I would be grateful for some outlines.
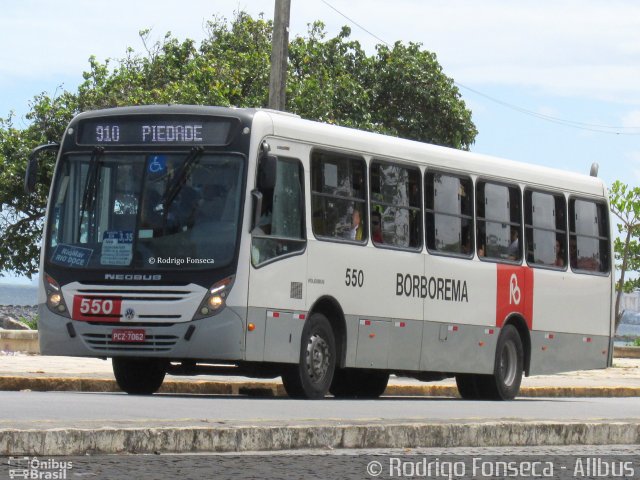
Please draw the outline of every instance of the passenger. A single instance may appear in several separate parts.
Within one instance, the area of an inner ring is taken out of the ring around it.
[[[512,227],[511,232],[511,242],[507,250],[507,255],[510,260],[515,260],[519,259],[520,255],[519,246],[519,236],[518,229]]]
[[[372,233],[372,239],[374,243],[383,243],[383,239],[381,221],[381,217],[380,212],[374,211],[371,213]]]
[[[556,239],[556,244],[555,248],[556,258],[554,264],[556,266],[560,267],[564,267],[564,263],[563,252],[560,241]]]
[[[364,231],[361,220],[361,216],[359,210],[354,209],[352,215],[352,219],[351,228],[348,233],[348,238],[352,240],[357,240],[359,241],[363,239],[364,235]]]

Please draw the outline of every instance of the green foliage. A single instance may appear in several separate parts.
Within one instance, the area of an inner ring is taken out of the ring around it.
[[[37,330],[38,328],[38,324],[39,316],[37,315],[32,318],[21,317],[20,316],[19,321],[33,330]]]
[[[636,337],[638,338],[635,338],[632,344],[632,346],[640,347],[640,337]]]
[[[620,273],[620,278],[617,284],[618,294],[616,300],[616,328],[621,318],[620,301],[622,292],[629,292],[640,285],[640,278],[627,280],[625,275],[629,272],[640,272],[640,187],[632,188],[619,181],[614,181],[609,193],[611,212],[618,218],[619,222],[617,226],[620,236],[614,240],[614,251],[616,262],[616,267]]]
[[[32,123],[23,129],[15,128],[12,115],[0,120],[0,232],[0,269],[28,275],[37,271],[39,246],[53,161],[41,161],[38,191],[30,196],[23,194],[23,179],[29,150],[40,144],[59,141],[70,118],[82,111],[128,105],[176,103],[247,107],[266,107],[268,103],[272,22],[240,12],[229,22],[223,18],[215,17],[207,23],[207,37],[198,45],[191,39],[180,40],[167,33],[161,41],[151,42],[149,30],[140,31],[144,51],[140,53],[130,47],[123,58],[101,62],[94,57],[89,58],[89,70],[83,73],[83,82],[76,92],[65,92],[53,98],[44,93],[34,97],[27,119]],[[290,41],[287,92],[287,110],[309,119],[389,134],[468,150],[477,133],[468,110],[452,80],[444,74],[433,53],[423,50],[419,44],[404,45],[398,41],[393,47],[379,45],[375,55],[367,56],[358,42],[350,39],[350,29],[345,26],[335,38],[328,38],[321,21],[310,25],[308,36]]]

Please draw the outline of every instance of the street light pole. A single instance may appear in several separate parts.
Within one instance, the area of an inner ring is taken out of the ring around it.
[[[272,40],[271,71],[270,76],[269,101],[269,108],[284,111],[285,107],[286,78],[287,68],[289,28],[290,10],[290,0],[275,0],[274,25]]]

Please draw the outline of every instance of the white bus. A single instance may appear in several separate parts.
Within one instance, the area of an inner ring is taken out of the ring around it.
[[[169,105],[120,108],[82,113],[71,121],[60,144],[40,147],[33,152],[25,180],[27,190],[34,189],[39,154],[44,148],[58,151],[47,211],[40,268],[39,325],[42,354],[112,358],[114,374],[122,391],[150,395],[160,387],[166,374],[224,373],[271,378],[281,376],[288,395],[299,398],[344,397],[376,397],[384,393],[390,373],[426,381],[454,376],[463,399],[512,399],[517,395],[523,375],[608,367],[612,360],[614,273],[607,190],[600,179],[396,138],[303,120],[294,115],[264,110]]]

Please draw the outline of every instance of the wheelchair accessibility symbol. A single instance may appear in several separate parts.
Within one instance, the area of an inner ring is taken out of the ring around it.
[[[161,155],[158,155],[151,157],[148,167],[149,173],[162,173],[166,171],[166,157]]]

